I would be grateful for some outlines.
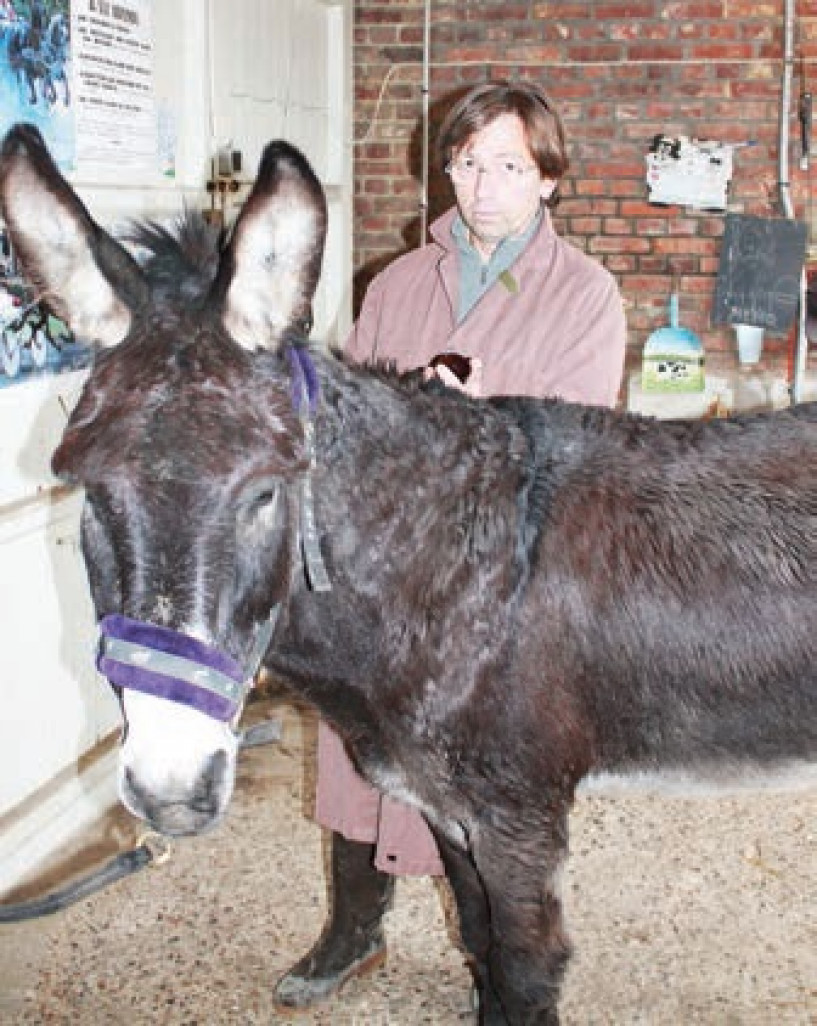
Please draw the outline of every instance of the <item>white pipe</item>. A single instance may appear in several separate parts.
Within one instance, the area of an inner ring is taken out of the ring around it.
[[[794,37],[794,0],[785,0],[783,74],[779,115],[778,159],[778,182],[780,203],[785,217],[793,220],[794,214],[790,191],[789,147],[792,80],[793,75],[794,53],[793,41]]]
[[[778,181],[781,207],[785,218],[794,219],[794,211],[790,193],[789,166],[789,146],[792,85],[794,58],[794,34],[795,0],[785,0],[784,17],[784,54],[780,109],[778,152]],[[808,340],[806,330],[807,300],[807,276],[805,266],[801,272],[796,341],[791,392],[791,400],[794,405],[802,400],[803,383],[807,359]]]
[[[423,57],[421,90],[422,94],[422,145],[421,168],[420,223],[420,247],[425,246],[427,241],[429,188],[429,130],[430,60],[430,6],[431,0],[425,0],[424,5],[423,38]]]

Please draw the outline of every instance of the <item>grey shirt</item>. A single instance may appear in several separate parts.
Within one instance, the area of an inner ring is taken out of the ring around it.
[[[459,305],[457,320],[458,325],[487,290],[511,267],[537,230],[542,217],[541,208],[526,230],[518,236],[507,237],[499,242],[487,262],[471,243],[468,237],[468,230],[458,213],[452,225],[451,233],[456,245],[459,262]],[[508,286],[513,287],[510,280]]]

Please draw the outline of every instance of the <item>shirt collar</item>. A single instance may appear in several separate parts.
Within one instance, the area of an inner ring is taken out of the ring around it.
[[[536,214],[525,230],[518,235],[505,237],[498,243],[487,262],[484,262],[480,253],[471,243],[469,237],[469,231],[458,211],[451,225],[451,234],[459,251],[471,258],[475,257],[488,268],[492,268],[498,265],[507,268],[514,262],[538,229],[543,217],[543,208],[541,204]]]

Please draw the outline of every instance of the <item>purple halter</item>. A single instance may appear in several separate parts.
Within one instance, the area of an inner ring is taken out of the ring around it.
[[[295,345],[288,345],[287,350],[292,378],[291,391],[292,408],[303,416],[313,416],[316,410],[320,391],[318,377],[315,367],[307,350]],[[302,409],[302,405],[306,405],[306,410]]]
[[[241,666],[228,655],[190,636],[174,630],[114,614],[100,620],[100,648],[97,660],[97,668],[116,686],[139,691],[186,705],[221,721],[230,721],[240,709],[252,680],[252,673],[248,678]]]
[[[100,641],[97,668],[115,686],[138,691],[188,706],[220,721],[230,722],[240,710],[271,639],[279,611],[276,604],[265,623],[259,628],[249,666],[244,668],[228,655],[209,645],[181,632],[116,614],[106,616],[99,622]],[[290,344],[287,348],[292,378],[292,400],[294,409],[301,417],[310,464],[315,463],[312,421],[319,397],[319,385],[316,370],[307,349]],[[320,551],[312,507],[310,472],[303,479],[301,506],[302,548],[308,579],[313,590],[324,591],[331,588]]]

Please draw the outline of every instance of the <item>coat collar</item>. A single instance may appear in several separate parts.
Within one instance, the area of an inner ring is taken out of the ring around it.
[[[430,233],[433,240],[442,251],[438,265],[439,274],[450,308],[452,330],[458,331],[463,325],[468,323],[468,317],[460,325],[456,327],[456,314],[459,302],[459,275],[457,243],[452,233],[452,227],[458,215],[457,207],[453,206],[430,225]],[[544,206],[537,231],[514,264],[514,276],[519,278],[529,270],[543,267],[551,262],[557,238],[552,222],[549,209]],[[485,302],[485,297],[479,302]]]
[[[432,238],[444,251],[444,257],[456,257],[457,249],[457,244],[452,234],[452,227],[458,215],[457,207],[453,206],[432,223],[429,230]],[[556,238],[549,209],[543,206],[538,230],[520,257],[520,261],[530,256],[534,260],[539,256],[544,256],[550,249]]]

